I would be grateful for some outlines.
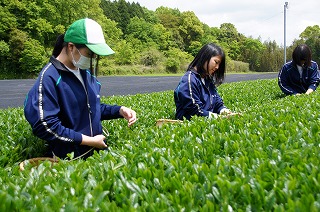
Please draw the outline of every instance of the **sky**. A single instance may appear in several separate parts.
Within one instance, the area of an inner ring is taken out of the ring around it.
[[[127,2],[135,2],[148,9],[154,11],[161,6],[177,9],[181,12],[188,11],[193,11],[202,23],[204,23],[211,27],[220,27],[221,24],[226,23],[230,23],[234,25],[238,32],[248,37],[251,37],[255,39],[260,38],[261,42],[268,41],[276,41],[279,46],[284,46],[284,40],[286,37],[286,46],[290,46],[295,39],[299,39],[299,35],[309,26],[320,25],[320,0],[290,0],[284,1],[276,0],[191,0],[127,0]],[[286,36],[284,36],[284,16],[286,19]],[[285,2],[288,2],[288,8],[284,9],[284,8]],[[286,16],[284,14],[284,10],[286,11]]]

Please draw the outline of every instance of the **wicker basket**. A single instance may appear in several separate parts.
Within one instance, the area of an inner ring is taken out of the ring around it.
[[[164,124],[169,123],[182,123],[182,121],[180,120],[164,119],[158,119],[156,122],[156,126],[160,127]]]
[[[39,165],[42,162],[46,161],[50,161],[52,165],[56,163],[58,163],[58,158],[42,157],[38,157],[36,158],[32,158],[24,161],[19,164],[20,170],[21,172],[22,170],[23,172],[25,165],[31,164],[31,166],[35,167]]]

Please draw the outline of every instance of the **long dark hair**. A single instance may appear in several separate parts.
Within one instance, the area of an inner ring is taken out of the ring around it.
[[[311,66],[311,60],[312,54],[310,48],[305,44],[300,44],[302,45],[298,45],[294,50],[292,54],[293,63],[296,65],[300,65],[301,66],[306,65],[307,67]],[[304,64],[300,64],[302,59],[303,60],[306,62]]]
[[[54,58],[58,57],[58,56],[61,52],[64,46],[67,46],[67,44],[68,43],[64,42],[64,34],[60,34],[57,38],[56,41],[52,54],[52,56],[56,57]]]
[[[198,73],[203,76],[206,72],[207,71],[203,68],[205,63],[207,62],[207,69],[208,71],[209,62],[212,57],[216,56],[220,56],[221,58],[221,62],[217,71],[215,71],[213,75],[215,84],[218,85],[222,84],[224,80],[225,76],[225,71],[226,67],[225,62],[225,54],[221,47],[213,43],[208,43],[202,47],[188,67],[188,70],[192,69],[196,67]]]
[[[64,34],[60,34],[57,38],[52,54],[55,58],[59,55],[64,47],[68,45],[68,42],[65,42],[64,39]],[[100,58],[98,54],[96,58],[95,64],[93,64],[93,54],[91,54],[90,67],[90,73],[93,75],[97,76],[98,74],[98,62]],[[74,44],[77,49],[80,49],[86,47],[86,45],[84,44]]]

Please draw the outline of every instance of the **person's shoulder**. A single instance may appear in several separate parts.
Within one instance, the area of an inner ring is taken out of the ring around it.
[[[199,75],[198,73],[192,70],[187,70],[183,76],[182,75],[182,80],[185,79],[183,80],[187,80],[191,79],[192,81],[198,79],[198,75]]]
[[[285,63],[284,66],[288,66],[286,67],[291,66],[289,67],[293,66],[293,61],[289,61]]]
[[[189,71],[188,69],[185,73],[185,76],[190,76],[188,75],[195,77],[201,76],[199,75],[200,74],[195,71],[196,70],[191,69]]]
[[[64,64],[57,59],[53,56],[52,57],[51,55],[50,60],[49,62],[53,64],[51,65],[53,65],[55,69],[60,70],[62,70],[67,71],[67,70]]]
[[[42,69],[39,75],[40,80],[46,81],[50,80],[50,79],[54,81],[58,81],[60,77],[61,77],[60,72],[56,67],[50,60]]]
[[[286,70],[290,70],[293,66],[293,61],[288,61],[290,62],[286,62],[283,66],[282,69]]]
[[[92,83],[91,79],[92,81],[92,78],[94,83],[95,81],[95,84],[101,85],[101,83],[98,78],[94,75],[88,70],[82,70],[85,74],[86,75],[86,79],[90,79],[90,83],[91,81]]]
[[[43,68],[40,74],[42,74],[44,76],[50,76],[55,74],[56,72],[57,74],[57,70],[54,65],[50,62],[46,64]]]
[[[317,62],[316,62],[312,60],[311,61],[311,67],[319,68],[318,67],[318,66]]]

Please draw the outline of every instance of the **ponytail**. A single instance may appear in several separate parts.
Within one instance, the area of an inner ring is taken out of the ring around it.
[[[64,38],[64,34],[60,34],[57,38],[52,54],[54,57],[58,57],[58,56],[61,52],[63,48],[65,45]]]

